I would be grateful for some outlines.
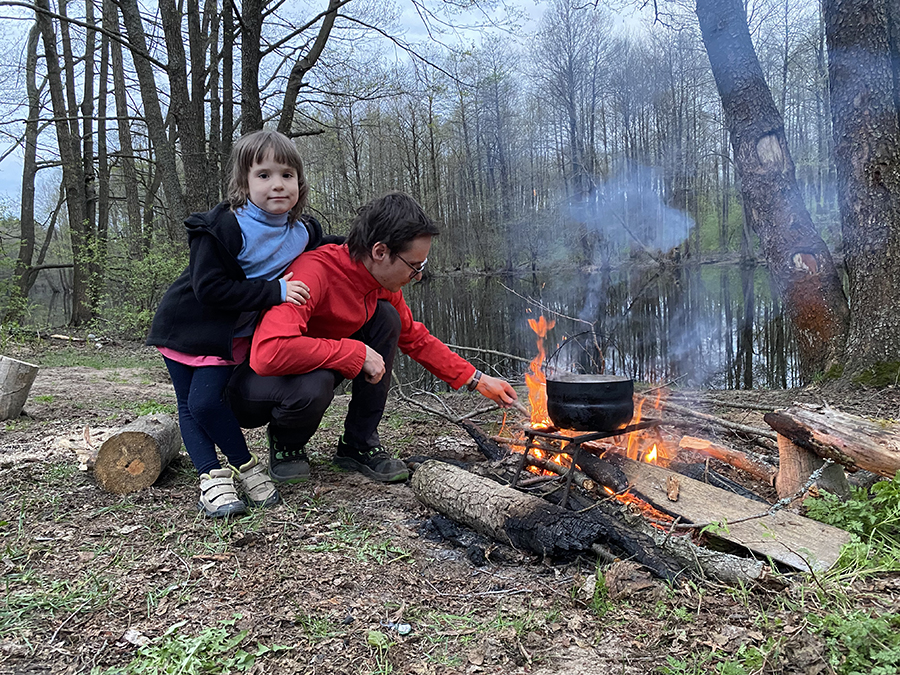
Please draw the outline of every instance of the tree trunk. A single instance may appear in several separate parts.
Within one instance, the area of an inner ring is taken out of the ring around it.
[[[165,468],[178,454],[182,445],[178,427],[173,418],[164,414],[143,416],[122,428],[103,443],[99,450],[94,468],[96,480],[105,490],[118,494],[125,494],[146,488],[153,484]]]
[[[782,117],[776,108],[751,41],[742,0],[697,0],[696,7],[703,38],[722,103],[739,175],[747,220],[760,238],[764,254],[793,326],[798,345],[801,373],[807,379],[828,368],[842,351],[849,323],[849,311],[831,255],[813,225],[797,185],[793,163],[786,142]]]
[[[825,0],[823,5],[828,52],[837,187],[852,313],[847,348],[847,375],[884,365],[891,369],[880,384],[894,383],[900,365],[900,188],[900,133],[895,98],[887,6],[894,4],[885,0]]]
[[[60,65],[62,61],[57,50],[56,40],[48,0],[35,0],[37,24],[40,28],[44,47],[48,83],[61,162],[68,218],[71,234],[74,263],[73,278],[73,304],[71,321],[72,325],[81,325],[91,318],[87,292],[87,271],[84,266],[85,256],[84,244],[85,200],[85,178],[76,124],[74,133],[69,120],[77,120],[78,108],[74,104],[71,109],[66,104],[66,94]],[[68,87],[70,95],[73,90]]]
[[[293,66],[290,73],[282,107],[282,113],[278,126],[278,131],[288,136],[292,136],[294,114],[299,93],[303,83],[303,79],[316,63],[324,49],[333,27],[340,7],[348,0],[330,0],[316,39],[312,46],[305,56],[297,61]]]
[[[241,28],[241,135],[262,129],[263,125],[260,90],[258,81],[260,64],[262,59],[261,47],[262,25],[266,0],[243,0],[239,21]]]
[[[163,118],[154,71],[150,63],[143,55],[148,53],[144,30],[136,0],[120,0],[118,4],[121,10],[129,42],[133,46],[132,55],[137,74],[149,137],[155,151],[157,163],[157,173],[161,174],[161,180],[168,207],[172,216],[167,220],[180,222],[187,212],[177,165],[175,149],[166,133],[166,124]]]
[[[0,355],[0,420],[15,419],[20,415],[26,401],[34,380],[39,370],[38,366]]]

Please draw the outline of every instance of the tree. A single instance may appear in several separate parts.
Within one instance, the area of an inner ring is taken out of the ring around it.
[[[856,374],[864,370],[890,366],[889,382],[895,381],[900,362],[900,125],[898,118],[895,48],[889,31],[900,14],[896,3],[885,0],[824,0],[823,7],[827,40],[835,158],[846,268],[848,273],[851,322],[847,347],[847,373]],[[890,10],[898,11],[898,16],[890,16]]]
[[[807,378],[828,368],[842,353],[849,324],[849,310],[831,254],[814,227],[796,183],[793,162],[785,139],[783,119],[776,106],[767,85],[750,37],[745,10],[741,0],[697,0],[696,11],[722,105],[740,179],[745,217],[759,237],[770,272],[782,297],[798,343],[801,371]]]

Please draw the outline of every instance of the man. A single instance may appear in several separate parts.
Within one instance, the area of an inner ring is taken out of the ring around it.
[[[238,368],[230,381],[228,396],[239,422],[245,429],[269,424],[270,476],[277,482],[298,482],[309,478],[309,464],[305,449],[332,400],[334,389],[345,377],[353,380],[352,395],[343,433],[334,460],[337,465],[383,482],[405,481],[409,474],[404,463],[391,457],[381,446],[377,428],[384,413],[394,357],[398,347],[453,388],[469,387],[505,407],[514,404],[518,395],[506,381],[484,374],[429,333],[426,327],[413,319],[400,289],[422,275],[437,227],[414,199],[402,193],[391,193],[361,207],[344,245],[329,244],[300,255],[286,270],[310,288],[306,305],[280,304],[266,312],[255,332],[249,363]]]

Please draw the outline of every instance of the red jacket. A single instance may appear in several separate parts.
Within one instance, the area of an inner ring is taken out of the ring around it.
[[[285,271],[294,273],[293,279],[305,282],[310,290],[310,298],[304,306],[282,303],[270,309],[264,314],[255,331],[251,351],[250,364],[254,371],[263,376],[302,374],[323,368],[336,370],[350,380],[361,373],[366,353],[364,342],[348,338],[357,332],[372,315],[379,299],[387,299],[396,309],[401,319],[400,350],[415,360],[437,377],[458,389],[471,378],[476,368],[432,335],[422,323],[414,321],[401,291],[392,293],[382,287],[361,262],[352,260],[346,245],[325,245],[315,250],[302,253]]]

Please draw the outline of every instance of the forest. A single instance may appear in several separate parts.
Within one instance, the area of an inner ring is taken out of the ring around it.
[[[410,0],[389,5],[358,0],[311,3],[250,0],[240,3],[109,0],[98,2],[4,2],[8,25],[3,63],[3,173],[21,171],[21,190],[3,200],[0,306],[5,326],[26,324],[39,287],[65,293],[67,322],[73,326],[110,326],[139,339],[164,289],[188,260],[181,220],[190,212],[208,209],[222,198],[224,160],[238,135],[267,125],[294,137],[306,162],[313,212],[331,233],[342,233],[359,204],[391,189],[415,196],[443,227],[430,267],[434,272],[501,273],[631,264],[695,264],[723,257],[765,263],[781,296],[806,374],[891,367],[900,362],[896,312],[898,147],[896,35],[893,4],[878,1],[740,0],[618,4],[554,0],[538,5],[535,21],[514,4]]]

